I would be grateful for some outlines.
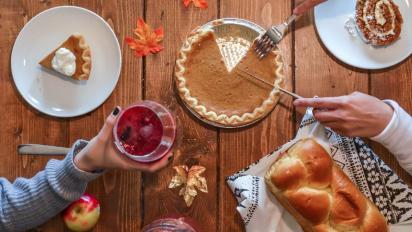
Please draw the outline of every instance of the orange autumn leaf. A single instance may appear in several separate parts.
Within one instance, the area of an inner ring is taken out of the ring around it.
[[[164,47],[158,43],[163,40],[164,34],[162,26],[154,30],[147,24],[145,23],[143,19],[139,17],[137,21],[137,26],[134,30],[134,34],[136,35],[136,38],[130,37],[125,37],[125,41],[131,49],[135,51],[135,55],[138,57],[146,56],[150,54],[150,53],[154,54],[161,51]]]
[[[183,0],[183,2],[186,8],[187,7],[189,6],[192,1],[194,5],[194,6],[199,8],[206,9],[208,7],[208,3],[207,0]]]

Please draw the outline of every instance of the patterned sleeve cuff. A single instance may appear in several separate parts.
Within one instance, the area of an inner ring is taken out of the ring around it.
[[[47,165],[45,169],[48,181],[57,194],[67,200],[75,200],[79,198],[84,192],[86,188],[87,183],[101,176],[103,172],[98,172],[92,173],[81,170],[75,166],[73,158],[89,143],[83,140],[77,140],[70,151],[66,156],[64,160],[50,160]]]
[[[89,141],[83,140],[77,140],[72,147],[71,151],[70,152],[72,156],[70,164],[73,168],[75,173],[78,177],[87,181],[89,181],[93,180],[101,175],[105,171],[101,170],[97,170],[93,172],[90,172],[84,171],[78,168],[74,162],[74,158],[83,148],[87,146],[88,142]]]

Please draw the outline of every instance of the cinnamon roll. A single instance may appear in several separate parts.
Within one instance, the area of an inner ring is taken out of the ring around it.
[[[387,45],[393,42],[399,38],[403,21],[402,16],[397,5],[391,0],[357,0],[356,7],[356,24],[359,31],[364,40],[369,43],[376,46],[380,46]]]

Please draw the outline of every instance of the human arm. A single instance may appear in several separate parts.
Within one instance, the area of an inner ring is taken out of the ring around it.
[[[74,159],[76,166],[85,171],[92,171],[106,169],[138,170],[146,172],[154,172],[164,167],[168,164],[168,160],[172,157],[173,153],[171,152],[155,163],[146,164],[137,162],[130,159],[124,155],[119,153],[114,143],[113,132],[113,128],[116,122],[118,116],[121,110],[119,107],[116,107],[110,115],[106,119],[105,123],[100,131],[89,143]]]
[[[304,14],[306,12],[314,7],[319,4],[326,1],[327,0],[298,0],[297,6],[294,8],[293,12],[294,14],[299,16]]]
[[[394,113],[390,121],[384,130],[379,134],[377,136],[371,137],[371,139],[382,144],[384,146],[395,156],[399,163],[401,167],[405,169],[408,173],[412,175],[412,117],[397,103],[391,100],[385,100],[384,102],[390,105],[394,109]]]
[[[17,178],[12,184],[6,178],[0,178],[0,231],[23,231],[38,226],[57,214],[66,207],[73,201],[78,199],[82,195],[86,188],[88,182],[98,177],[102,173],[91,173],[85,172],[79,169],[74,165],[73,158],[83,147],[87,145],[87,141],[77,141],[73,147],[63,160],[50,160],[47,164],[44,170],[38,173],[30,179],[22,178]]]
[[[376,98],[362,93],[356,92],[346,96],[318,98],[308,98],[295,100],[294,105],[297,107],[314,107],[314,117],[320,122],[340,134],[352,137],[366,137],[383,144],[397,159],[402,167],[407,171],[412,174],[412,117],[407,113],[396,103],[392,101],[382,101]]]
[[[33,177],[29,179],[23,178],[17,178],[12,184],[6,178],[0,178],[0,231],[23,231],[42,224],[57,214],[64,209],[73,201],[78,199],[84,192],[88,182],[96,178],[101,175],[103,170],[116,168],[130,170],[139,170],[153,172],[167,165],[170,154],[167,155],[159,161],[150,165],[140,164],[127,159],[114,148],[112,135],[113,125],[121,108],[116,108],[112,114],[107,118],[105,123],[98,135],[89,142],[82,140],[77,141],[63,160],[50,160],[47,164],[44,170],[39,172]]]

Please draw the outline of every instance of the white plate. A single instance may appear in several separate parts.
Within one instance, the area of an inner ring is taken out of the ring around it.
[[[93,12],[82,8],[70,6],[62,6],[47,10],[33,17],[23,28],[16,39],[11,56],[11,68],[14,81],[18,91],[29,104],[41,112],[55,117],[73,117],[87,113],[97,108],[110,96],[118,81],[121,69],[121,53],[119,44],[115,34],[105,20]],[[92,57],[92,68],[89,80],[85,81],[76,81],[55,73],[49,72],[41,68],[38,62],[75,32],[83,34],[91,49]]]
[[[412,52],[412,0],[393,0],[399,7],[404,21],[400,38],[392,44],[385,47],[377,48],[363,42],[359,34],[355,37],[351,36],[343,26],[349,17],[354,17],[356,0],[330,0],[315,7],[315,24],[320,38],[328,50],[341,61],[352,66],[364,69],[380,69],[392,66],[402,61],[410,56]]]

